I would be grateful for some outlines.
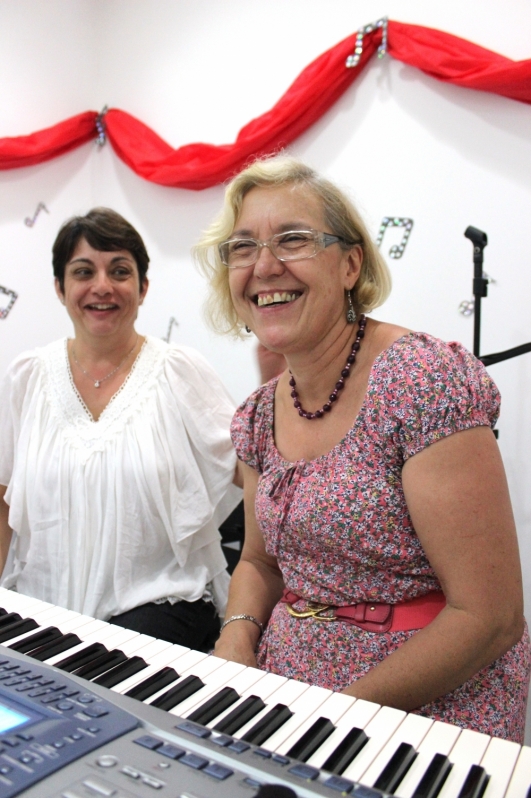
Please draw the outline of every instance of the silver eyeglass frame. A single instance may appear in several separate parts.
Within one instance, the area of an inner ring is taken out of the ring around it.
[[[241,238],[232,238],[219,244],[218,251],[221,262],[229,269],[236,269],[247,268],[256,264],[259,259],[262,248],[267,247],[274,256],[276,258],[282,262],[290,261],[303,260],[315,257],[322,250],[335,243],[349,243],[343,237],[318,231],[311,228],[301,230],[286,230],[273,235],[268,240],[264,241],[249,237]],[[315,251],[310,255],[298,256],[295,252],[293,257],[278,256],[275,250],[274,239],[294,233],[312,233],[315,247]],[[255,260],[242,266],[232,265],[228,264],[224,254],[224,248],[234,242],[240,242],[245,241],[253,242],[257,247]]]

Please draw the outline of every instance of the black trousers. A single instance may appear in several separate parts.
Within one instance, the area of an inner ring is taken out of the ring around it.
[[[219,635],[220,627],[220,622],[214,603],[201,599],[194,602],[180,601],[173,604],[166,602],[161,604],[149,603],[140,606],[119,615],[113,616],[109,619],[110,623],[199,651],[206,652],[211,651]]]

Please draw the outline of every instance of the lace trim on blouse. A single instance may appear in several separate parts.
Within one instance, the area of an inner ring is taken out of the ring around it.
[[[158,346],[155,340],[147,337],[129,373],[122,385],[110,400],[97,421],[95,421],[75,386],[68,359],[67,346],[67,338],[39,351],[41,361],[43,368],[43,389],[48,399],[52,416],[57,419],[65,437],[72,446],[84,451],[87,458],[97,451],[103,451],[110,440],[119,435],[130,418],[142,409],[159,377],[164,361],[164,349]]]

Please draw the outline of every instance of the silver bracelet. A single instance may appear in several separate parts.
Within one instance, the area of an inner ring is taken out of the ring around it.
[[[264,631],[264,627],[262,623],[255,617],[251,615],[247,614],[237,614],[239,615],[234,615],[229,618],[225,620],[221,627],[220,634],[226,626],[233,621],[242,620],[250,621],[259,627],[261,636]]]

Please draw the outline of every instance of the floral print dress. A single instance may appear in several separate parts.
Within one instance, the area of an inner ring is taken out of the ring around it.
[[[255,511],[268,553],[276,558],[286,587],[305,601],[315,601],[335,605],[349,605],[364,601],[396,603],[442,589],[411,523],[402,487],[401,472],[406,460],[436,441],[455,432],[483,425],[494,426],[499,410],[499,393],[482,364],[458,343],[447,344],[426,334],[408,333],[379,355],[373,364],[364,403],[349,432],[330,452],[311,461],[288,462],[281,457],[274,443],[274,397],[277,379],[259,388],[237,410],[232,423],[232,438],[239,458],[259,472]],[[371,633],[341,621],[321,623],[313,618],[295,618],[288,614],[285,604],[279,603],[274,609],[257,651],[259,668],[338,691],[365,674],[416,632]],[[452,692],[415,711],[421,715],[522,742],[531,659],[527,628],[521,640],[506,654]]]

